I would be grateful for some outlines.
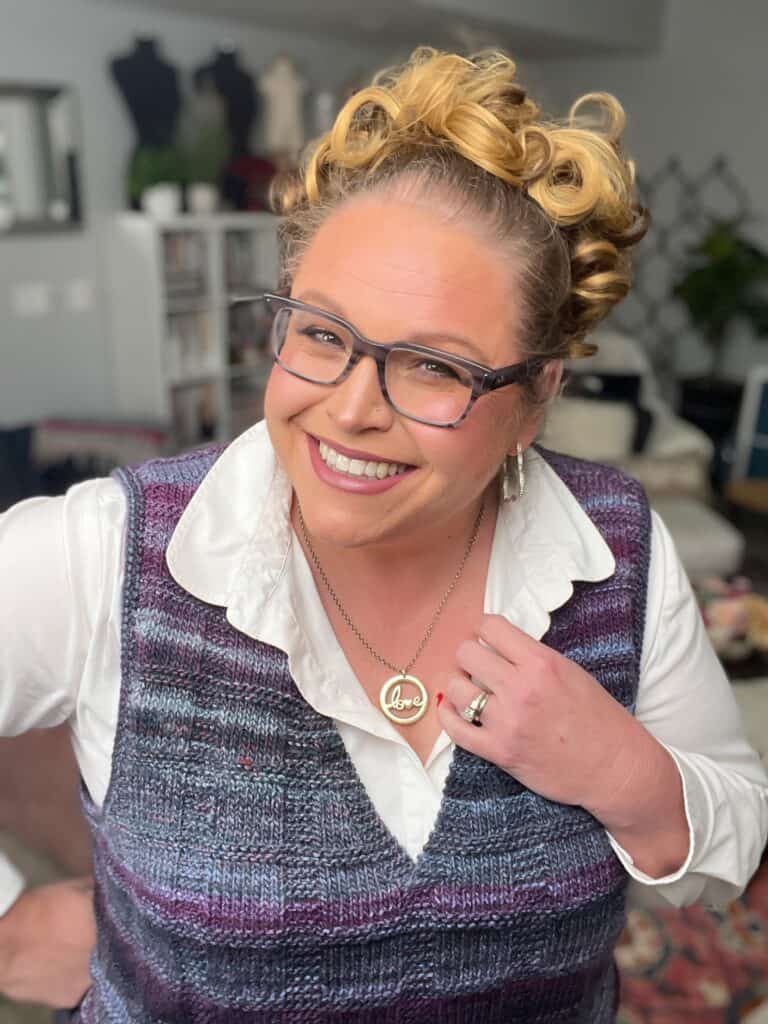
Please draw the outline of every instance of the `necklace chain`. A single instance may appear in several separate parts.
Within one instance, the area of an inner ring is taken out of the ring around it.
[[[367,651],[379,662],[395,672],[405,676],[416,662],[431,638],[435,626],[450,596],[462,575],[468,559],[476,541],[484,514],[485,502],[483,501],[474,523],[472,533],[459,566],[450,584],[444,594],[422,639],[414,655],[405,667],[401,669],[379,654],[365,638],[350,618],[332,586],[319,560],[309,537],[300,504],[297,500],[297,508],[302,534],[315,566],[322,581],[347,626]]]

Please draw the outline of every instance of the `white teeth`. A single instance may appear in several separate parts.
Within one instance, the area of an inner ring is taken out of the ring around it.
[[[404,464],[351,459],[339,453],[323,442],[319,442],[319,450],[321,458],[328,466],[336,471],[355,476],[363,476],[381,479],[398,474],[402,474],[408,467]]]

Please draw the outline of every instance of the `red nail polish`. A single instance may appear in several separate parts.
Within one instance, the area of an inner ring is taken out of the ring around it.
[[[436,695],[436,702],[438,706],[440,705],[442,701],[444,696],[442,692],[438,692]]]

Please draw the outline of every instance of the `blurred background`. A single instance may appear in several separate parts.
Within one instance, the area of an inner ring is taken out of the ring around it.
[[[568,390],[550,415],[542,440],[552,448],[622,466],[642,481],[669,526],[698,594],[709,631],[733,681],[751,737],[762,754],[768,751],[768,205],[767,192],[768,6],[760,0],[452,0],[0,0],[0,510],[31,495],[61,493],[73,483],[130,463],[233,437],[259,418],[266,374],[265,319],[259,303],[237,301],[276,285],[275,220],[267,210],[268,183],[277,171],[295,166],[304,142],[327,128],[340,104],[378,68],[399,62],[419,43],[470,53],[486,46],[502,46],[518,61],[522,81],[547,113],[561,117],[583,92],[603,90],[616,94],[628,112],[627,147],[636,162],[641,195],[654,223],[638,254],[633,293],[599,333],[599,355],[573,366]],[[762,877],[728,915],[689,918],[637,905],[620,955],[625,978],[624,1024],[649,1020],[756,1020],[768,995],[768,899]],[[0,741],[0,840],[33,880],[87,869],[89,857],[76,806],[76,784],[66,734]],[[21,1010],[0,1001],[0,1024],[10,1024]]]

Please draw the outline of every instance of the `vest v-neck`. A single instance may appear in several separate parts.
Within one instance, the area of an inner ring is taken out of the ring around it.
[[[369,826],[376,835],[392,849],[394,859],[407,869],[410,880],[417,875],[421,864],[430,851],[433,840],[439,831],[446,813],[446,795],[452,787],[457,757],[471,755],[454,745],[452,756],[444,783],[439,806],[425,843],[415,860],[387,825],[377,810],[344,743],[336,721],[327,719],[329,729],[333,732],[339,755],[349,775],[354,778],[359,804],[366,816],[367,821],[360,824]]]

